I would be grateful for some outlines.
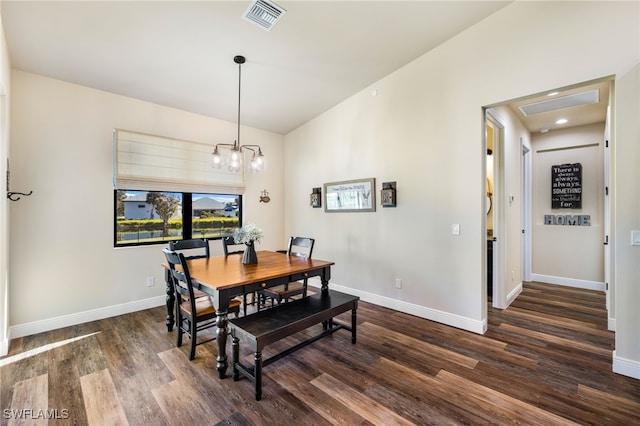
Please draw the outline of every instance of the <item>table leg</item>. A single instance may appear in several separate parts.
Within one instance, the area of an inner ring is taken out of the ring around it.
[[[328,289],[329,281],[323,278],[321,282],[321,290],[323,293],[327,293],[328,291]]]
[[[217,328],[216,335],[216,341],[218,346],[217,367],[220,380],[225,377],[228,364],[226,351],[227,333],[227,324],[228,320],[227,315],[227,311],[216,311],[217,318],[216,321]]]
[[[175,291],[173,281],[170,270],[168,268],[165,272],[166,298],[167,314],[166,320],[166,324],[168,332],[171,332],[175,323],[174,311],[175,303]]]
[[[328,268],[324,268],[320,277],[321,279],[321,291],[324,293],[328,293],[330,276],[331,276],[331,272],[330,267],[326,267]]]
[[[351,340],[352,344],[356,344],[357,316],[357,312],[356,314],[357,308],[357,302],[354,302],[354,304],[352,310],[351,326],[352,336]]]

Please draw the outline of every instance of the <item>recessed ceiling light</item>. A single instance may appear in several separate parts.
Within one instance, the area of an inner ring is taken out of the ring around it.
[[[560,93],[556,91],[552,92],[548,94],[546,95],[548,96],[554,96]]]
[[[541,128],[540,131],[541,133],[545,133],[549,132],[549,128]]]
[[[556,124],[564,124],[568,122],[568,120],[563,118],[556,120]]]

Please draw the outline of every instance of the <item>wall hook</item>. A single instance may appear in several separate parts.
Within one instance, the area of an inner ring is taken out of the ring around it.
[[[20,195],[21,196],[28,196],[32,195],[33,191],[29,191],[29,193],[15,192],[11,192],[10,189],[10,168],[9,159],[7,158],[6,181],[7,198],[12,201],[17,201],[21,199]]]
[[[15,197],[17,196],[15,195],[28,196],[32,195],[33,191],[29,191],[29,193],[15,192],[7,192],[7,198],[12,201],[17,201],[21,199],[21,197],[19,196]]]

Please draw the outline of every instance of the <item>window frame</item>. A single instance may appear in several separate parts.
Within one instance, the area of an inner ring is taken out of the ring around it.
[[[237,194],[208,193],[204,192],[191,192],[169,191],[150,190],[126,189],[113,189],[113,244],[114,248],[120,248],[159,245],[166,245],[170,241],[188,240],[193,238],[193,218],[192,214],[193,196],[195,194],[221,195],[237,197],[238,211],[238,227],[242,227],[243,207],[243,195]],[[169,240],[149,241],[145,242],[127,243],[118,242],[118,191],[128,191],[154,192],[165,192],[180,193],[182,196],[181,208],[182,222],[182,237]],[[206,238],[209,240],[218,240],[223,237]]]

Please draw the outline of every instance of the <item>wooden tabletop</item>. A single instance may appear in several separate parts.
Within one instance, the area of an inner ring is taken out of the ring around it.
[[[242,264],[242,255],[217,256],[208,258],[188,260],[189,271],[193,279],[199,283],[218,290],[236,287],[261,281],[321,269],[335,264],[334,262],[296,257],[280,253],[268,251],[257,251],[258,264]]]

